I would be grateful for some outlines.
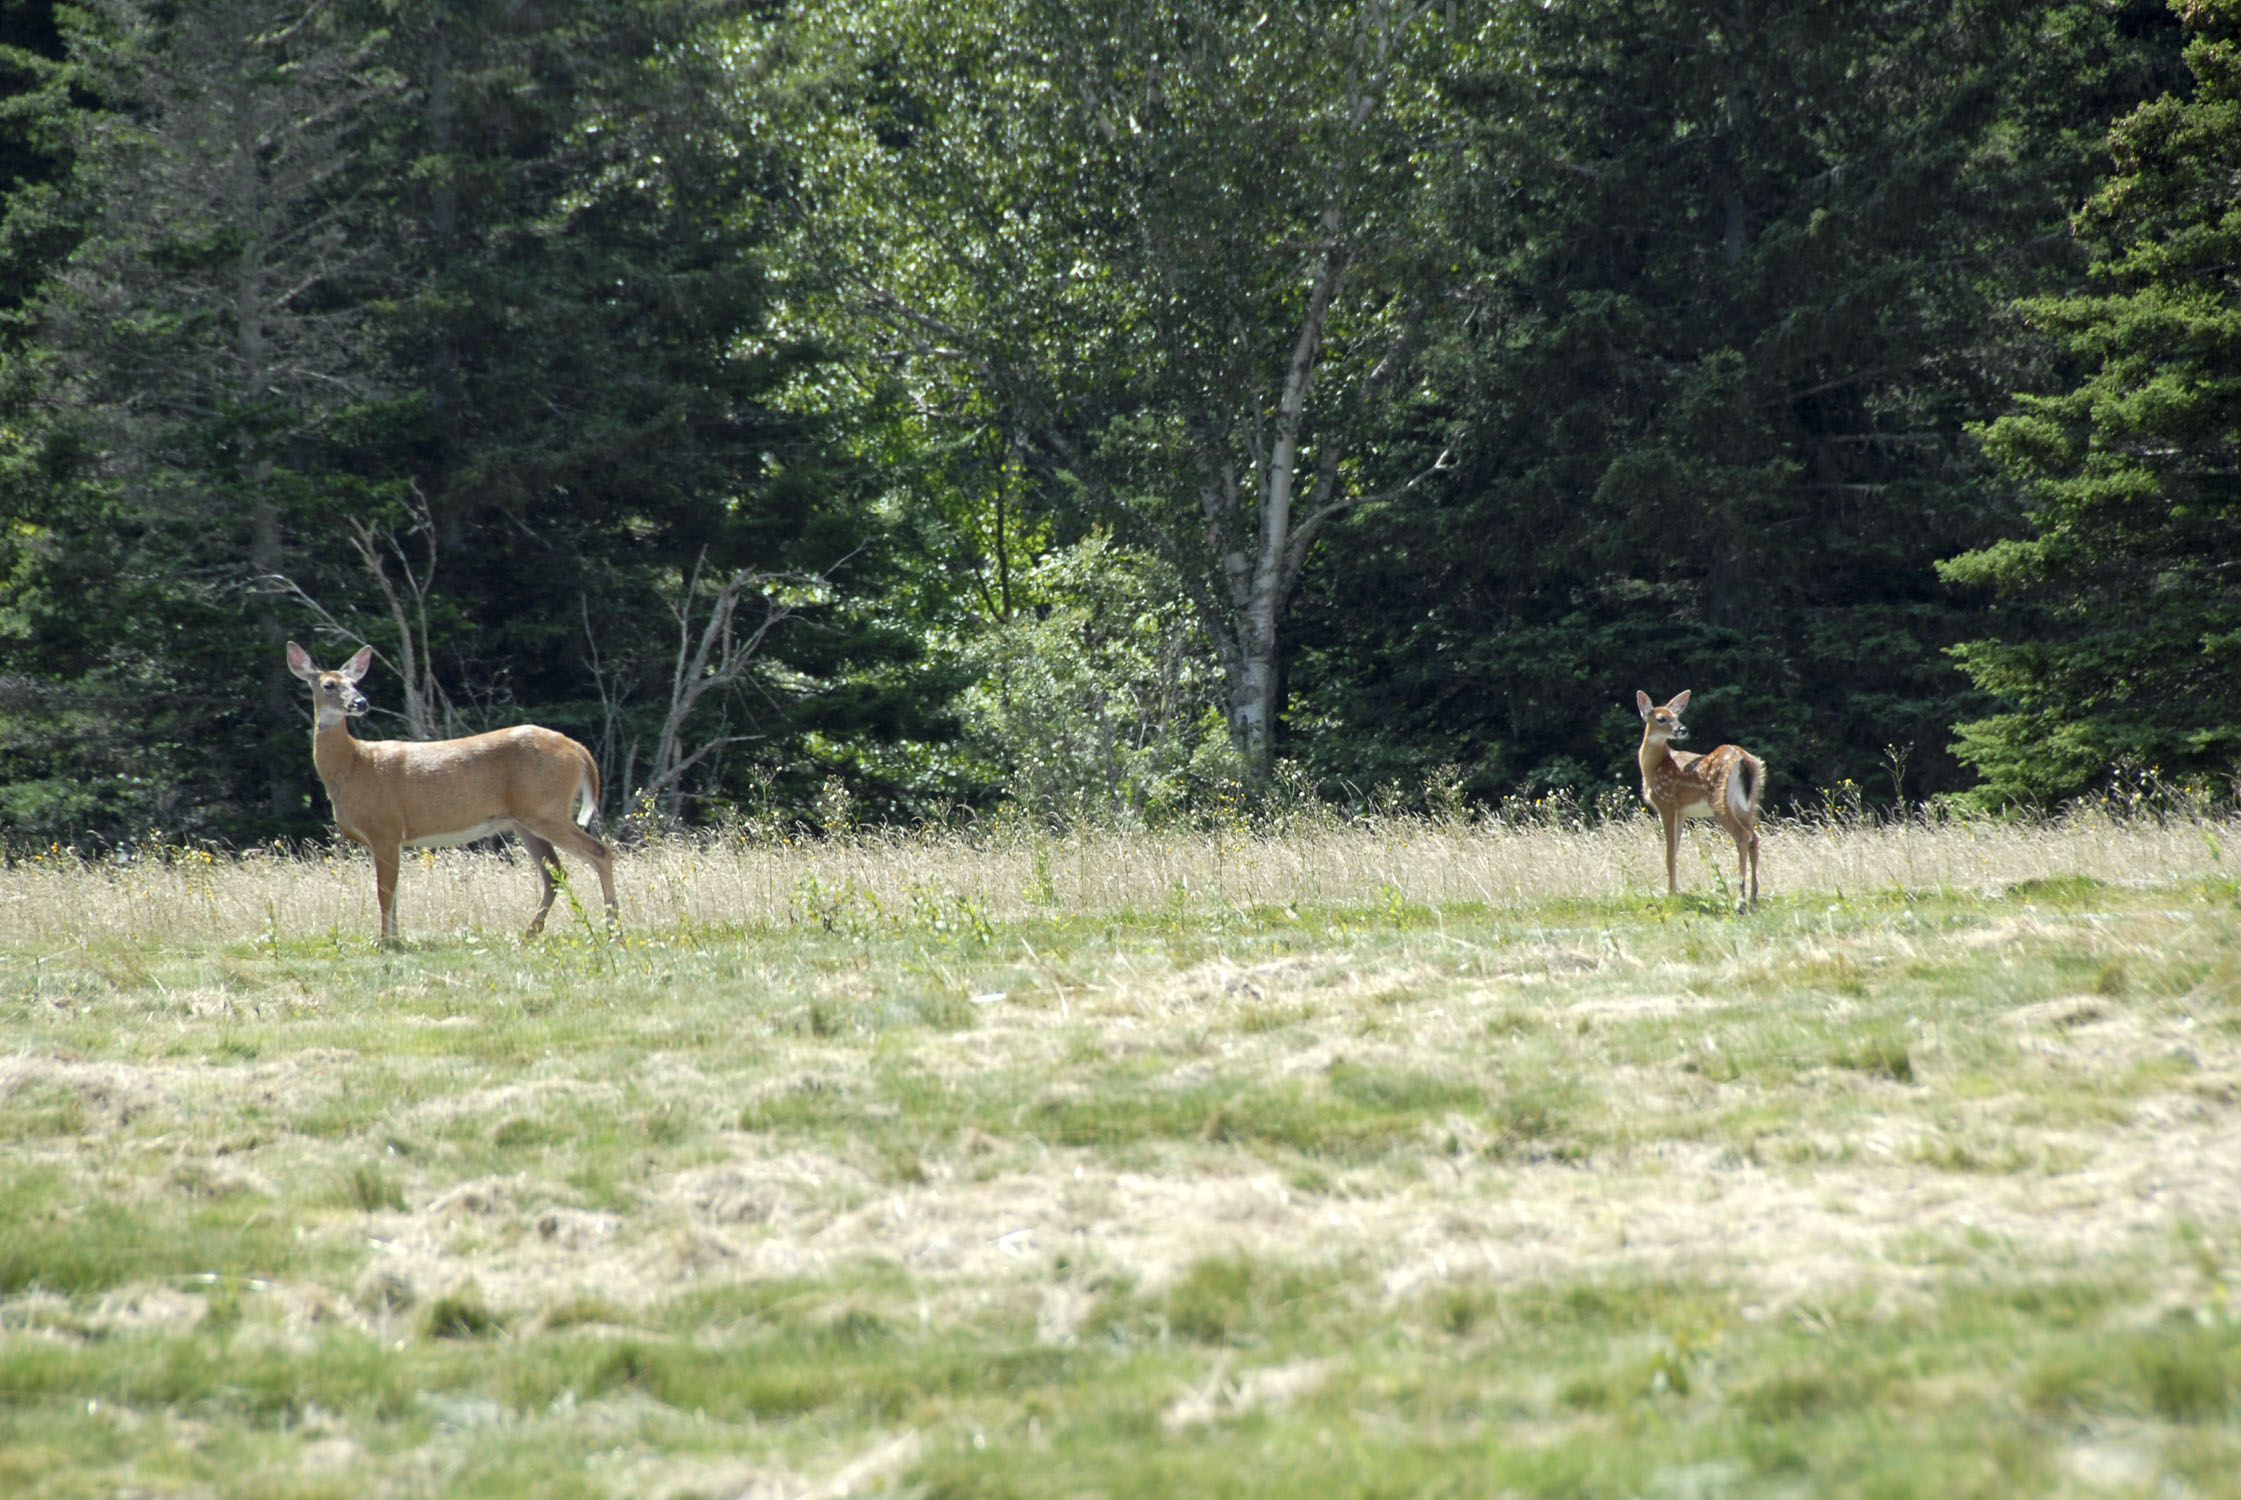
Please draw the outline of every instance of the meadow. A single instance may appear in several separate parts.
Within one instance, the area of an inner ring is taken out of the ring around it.
[[[1684,894],[1667,898],[1655,823],[1320,817],[1156,835],[1011,829],[795,838],[770,828],[647,842],[618,858],[626,931],[610,942],[571,897],[540,942],[519,941],[537,883],[525,861],[469,850],[407,858],[397,947],[376,945],[371,865],[320,851],[17,850],[0,874],[0,1494],[11,1496],[1897,1496],[2241,1496],[2241,826],[2224,817],[2100,811],[2040,823],[1826,817],[1768,826],[1761,908],[1734,913],[1732,849],[1714,834],[1684,843]]]

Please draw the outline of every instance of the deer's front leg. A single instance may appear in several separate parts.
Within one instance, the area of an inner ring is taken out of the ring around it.
[[[1681,821],[1679,811],[1660,808],[1665,844],[1665,858],[1667,867],[1669,895],[1677,895],[1677,877],[1676,873],[1677,845]]]
[[[394,943],[397,939],[397,927],[394,909],[394,901],[400,862],[400,845],[392,841],[370,845],[374,860],[377,885],[377,900],[380,912],[382,936],[384,943]]]

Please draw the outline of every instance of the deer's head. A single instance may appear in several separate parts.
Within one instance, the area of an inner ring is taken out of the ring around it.
[[[1688,732],[1680,717],[1686,707],[1691,695],[1689,690],[1683,690],[1662,707],[1654,705],[1648,694],[1637,690],[1638,711],[1647,724],[1646,739],[1653,742],[1678,741],[1686,740]]]
[[[362,647],[340,670],[321,671],[301,646],[291,640],[287,645],[287,659],[292,673],[311,685],[318,728],[329,728],[349,717],[362,716],[370,710],[370,703],[356,686],[370,668],[373,653],[370,646]]]

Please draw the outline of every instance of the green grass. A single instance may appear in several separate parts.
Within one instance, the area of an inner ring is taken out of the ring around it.
[[[830,1480],[931,1496],[2241,1494],[2241,1236],[2230,1147],[2241,1113],[2241,926],[2218,883],[2139,888],[2056,876],[1999,891],[1783,896],[1740,918],[1709,902],[1570,898],[1534,906],[1246,907],[999,919],[933,895],[872,918],[832,893],[794,925],[635,933],[623,944],[422,938],[392,950],[326,936],[0,953],[0,1493],[726,1495]]]
[[[33,1168],[0,1175],[0,1294],[34,1291],[78,1297],[104,1292],[130,1281],[223,1281],[284,1275],[315,1269],[322,1256],[296,1233],[298,1222],[287,1208],[251,1191],[212,1191],[187,1172],[168,1182],[86,1184],[52,1168]]]

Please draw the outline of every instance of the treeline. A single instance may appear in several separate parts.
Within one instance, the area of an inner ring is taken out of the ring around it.
[[[0,40],[0,823],[12,839],[306,835],[323,826],[286,639],[333,660],[371,641],[385,733],[437,736],[533,718],[592,745],[617,812],[910,819],[1010,798],[1043,813],[1158,817],[1282,783],[1343,795],[1597,795],[1631,784],[1634,690],[1694,690],[1699,734],[1746,740],[1770,762],[1776,805],[1851,783],[1876,796],[2054,803],[2129,767],[2220,785],[2241,766],[2237,702],[2241,0],[1691,0],[1250,6],[1166,0],[92,0],[10,5]]]

